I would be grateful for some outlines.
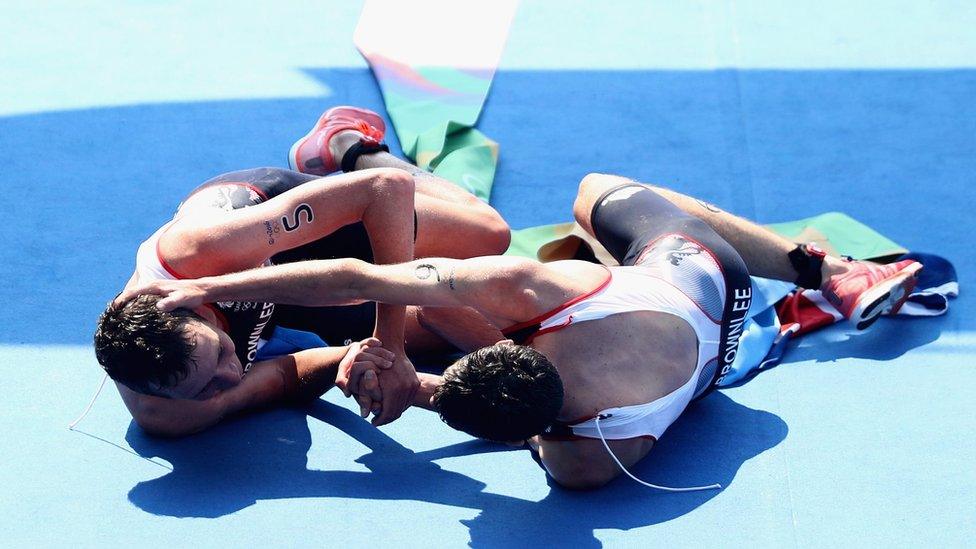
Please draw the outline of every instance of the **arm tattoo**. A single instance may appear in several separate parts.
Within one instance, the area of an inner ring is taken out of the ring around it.
[[[275,237],[280,231],[280,227],[277,221],[270,220],[266,220],[264,223],[264,230],[269,246],[274,245],[275,241]]]
[[[306,222],[311,224],[314,220],[314,214],[311,206],[306,203],[302,203],[296,207],[292,215],[292,219],[290,219],[286,216],[282,216],[280,219],[283,226],[286,232],[290,232],[298,229],[302,222],[302,215],[304,212]]]
[[[449,276],[449,281],[448,279],[450,289],[455,291],[455,267],[452,266]]]
[[[415,269],[415,276],[421,280],[425,280],[429,278],[433,274],[438,282],[441,280],[437,268],[431,264],[425,263],[418,265]]]

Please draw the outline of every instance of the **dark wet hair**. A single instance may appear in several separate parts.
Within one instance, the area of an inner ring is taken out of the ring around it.
[[[156,306],[159,296],[141,295],[119,306],[109,305],[99,318],[94,337],[94,347],[97,360],[112,379],[138,392],[152,394],[161,387],[173,387],[188,375],[195,343],[187,336],[186,327],[191,320],[203,321],[198,315],[187,309],[177,309],[171,312],[162,312]]]
[[[499,344],[484,348],[463,357],[445,372],[443,383],[435,391],[431,402],[443,421],[452,427],[477,437],[498,441],[513,441],[522,440],[541,433],[554,422],[563,402],[563,386],[557,371],[545,355],[530,347]]]

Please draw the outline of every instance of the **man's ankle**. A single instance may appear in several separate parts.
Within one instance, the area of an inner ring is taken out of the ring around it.
[[[346,130],[336,133],[330,140],[328,144],[333,158],[336,159],[337,163],[341,162],[347,151],[363,137],[363,134],[354,130]]]
[[[821,267],[821,272],[822,278],[821,289],[829,284],[831,278],[837,276],[846,274],[853,268],[854,262],[830,256],[825,257]]]

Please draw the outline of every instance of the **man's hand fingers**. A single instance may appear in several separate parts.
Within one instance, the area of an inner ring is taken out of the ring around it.
[[[407,407],[412,399],[413,392],[407,388],[400,386],[389,395],[384,395],[383,409],[381,413],[373,418],[372,423],[375,426],[380,426],[391,422],[399,418]]]
[[[350,393],[348,387],[348,378],[344,376],[343,377],[341,373],[337,375],[335,383],[336,387],[340,389],[343,393],[345,397],[349,397]]]
[[[351,393],[349,389],[349,384],[350,370],[340,365],[335,382],[336,387],[342,391],[345,397],[349,397]]]
[[[180,299],[182,296],[177,292],[159,300],[156,305],[157,309],[163,312],[168,312],[173,310],[179,307],[180,303]]]
[[[367,353],[380,359],[383,363],[388,365],[387,368],[391,366],[395,359],[395,354],[385,349],[381,348],[370,347],[363,350],[363,352]]]
[[[377,366],[371,361],[359,359],[363,356],[360,353],[349,369],[349,373],[347,383],[347,388],[350,393],[359,394],[361,393],[370,394],[364,383],[368,375],[373,381],[369,383],[376,383],[377,388],[374,394],[378,394],[378,383],[376,380]]]
[[[393,363],[391,359],[387,359],[364,350],[357,355],[356,360],[358,362],[368,363],[380,369],[389,369]]]
[[[347,384],[348,391],[353,394],[358,394],[362,392],[360,389],[360,385],[362,381],[362,377],[367,370],[362,362],[357,362],[352,365],[350,369],[349,378]]]
[[[400,417],[407,406],[403,403],[393,404],[389,404],[384,405],[381,411],[378,415],[375,415],[371,423],[375,426],[381,426],[392,422]]]
[[[378,338],[374,337],[370,337],[360,341],[360,345],[365,346],[382,347],[382,342]]]
[[[382,411],[372,419],[372,424],[378,426],[389,423],[400,417],[403,412],[412,402],[420,383],[413,366],[405,356],[397,356],[392,368],[381,373],[382,381],[380,388],[383,396]]]
[[[389,423],[397,419],[402,415],[402,411],[395,414],[389,412],[385,413],[381,411],[379,415],[373,417],[371,424],[378,427]]]
[[[367,418],[373,407],[373,404],[370,399],[368,395],[357,395],[356,399],[359,404],[361,417]]]
[[[378,361],[376,363],[378,367],[384,370],[392,369],[395,363],[393,358],[386,358],[378,357]]]
[[[374,416],[371,422],[374,426],[380,426],[391,422],[399,417],[402,413],[402,408],[399,402],[399,396],[394,391],[393,393],[384,395],[386,397],[383,403],[382,410]]]
[[[113,306],[119,307],[141,295],[157,295],[162,297],[157,303],[157,308],[165,313],[181,307],[192,308],[202,304],[203,292],[192,283],[184,281],[154,281],[144,285],[124,291],[112,301]]]
[[[346,353],[339,364],[335,384],[343,393],[345,397],[351,396],[350,380],[353,376],[352,367],[356,356],[360,350],[360,345],[358,342],[350,345],[347,349]]]
[[[363,376],[363,381],[360,386],[363,394],[367,395],[372,402],[381,402],[383,397],[379,384],[378,378],[375,371],[371,370],[367,370]]]
[[[114,307],[119,307],[123,305],[134,297],[131,291],[123,291],[112,300],[111,305]]]
[[[395,354],[391,351],[382,347],[381,342],[375,338],[368,338],[361,341],[362,348],[361,352],[368,353],[378,357],[392,364],[395,359]],[[385,365],[384,369],[390,367]]]
[[[362,391],[356,394],[356,399],[359,404],[361,416],[366,419],[370,413],[375,413],[380,409],[381,405],[382,394],[379,386],[379,382],[375,370],[369,368],[370,364],[357,363],[353,365],[353,369],[366,367],[368,369],[363,373],[359,387]]]
[[[385,348],[380,345],[373,345],[364,343],[362,346],[363,351],[367,351],[382,357],[392,360],[395,358],[395,354],[390,350]]]
[[[147,294],[152,295],[157,293],[158,290],[155,283],[149,283],[149,284],[125,290],[118,295],[112,302],[113,306],[121,306],[140,295]]]

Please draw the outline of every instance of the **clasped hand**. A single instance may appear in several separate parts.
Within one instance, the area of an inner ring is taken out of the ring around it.
[[[420,383],[413,365],[405,355],[395,353],[382,347],[382,343],[377,338],[368,338],[361,341],[352,343],[339,365],[336,384],[345,396],[354,396],[359,404],[362,417],[366,418],[370,413],[374,414],[372,424],[377,426],[387,424],[398,418],[406,408],[410,406]]]

